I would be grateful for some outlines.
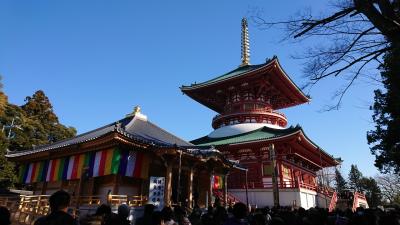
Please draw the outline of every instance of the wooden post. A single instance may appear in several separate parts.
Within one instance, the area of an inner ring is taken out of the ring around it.
[[[295,187],[295,175],[293,166],[290,167],[291,175],[291,183],[290,181],[291,188]]]
[[[273,189],[273,193],[274,205],[275,207],[279,207],[280,203],[279,202],[279,189],[277,179],[277,167],[275,149],[273,143],[272,145],[271,143],[269,147],[270,153],[273,169],[272,177]]]
[[[194,167],[190,167],[189,173],[188,184],[188,200],[189,208],[193,208],[193,183],[194,171]]]
[[[47,188],[47,184],[48,182],[47,181],[43,181],[42,186],[41,194],[44,195],[46,194]]]
[[[228,207],[228,201],[227,186],[227,182],[228,174],[230,173],[226,173],[223,180],[224,187],[223,196],[224,203],[226,208]]]
[[[284,185],[283,180],[283,165],[280,161],[278,164],[279,173],[279,177],[280,181],[279,180],[280,185],[280,189],[281,188],[285,187],[282,185]]]
[[[177,192],[176,198],[176,202],[180,205],[181,205],[180,196],[181,192],[181,180],[182,164],[182,150],[180,150],[179,153],[179,158],[178,175]]]
[[[212,206],[212,197],[213,187],[212,185],[213,181],[214,171],[212,170],[209,175],[209,181],[210,179],[208,194],[208,206]]]
[[[165,190],[164,201],[166,206],[170,206],[171,205],[172,187],[172,166],[170,162],[168,162],[166,170],[166,186]]]
[[[246,206],[249,207],[248,191],[248,169],[246,169],[245,174],[245,186],[246,202]]]
[[[112,192],[114,195],[118,195],[119,193],[119,185],[121,178],[120,180],[120,176],[119,174],[115,174],[113,178],[113,188]]]

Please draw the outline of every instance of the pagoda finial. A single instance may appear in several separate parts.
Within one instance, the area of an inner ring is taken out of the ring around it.
[[[247,19],[245,18],[243,18],[241,22],[242,31],[241,36],[241,65],[239,66],[243,66],[250,65],[250,48],[249,43],[248,26]]]

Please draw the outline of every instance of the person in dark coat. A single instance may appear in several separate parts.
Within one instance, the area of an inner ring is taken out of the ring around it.
[[[247,206],[243,203],[239,202],[234,205],[233,208],[232,212],[234,217],[233,218],[229,218],[224,224],[225,225],[249,225],[248,221],[246,219],[248,212]]]
[[[110,218],[107,219],[104,224],[107,225],[130,225],[130,221],[128,219],[130,212],[130,208],[128,205],[124,204],[123,204],[118,207],[118,214],[116,214],[112,213],[110,217]]]
[[[146,204],[144,207],[144,215],[136,220],[136,221],[135,225],[151,225],[152,223],[152,217],[155,207],[153,204]]]
[[[70,203],[70,195],[66,192],[62,190],[56,192],[50,196],[49,201],[51,213],[47,216],[41,217],[35,221],[34,225],[78,225],[78,223],[76,219],[71,215],[67,213],[68,208]]]
[[[11,224],[10,217],[10,213],[8,209],[2,206],[0,206],[0,225],[9,225]]]

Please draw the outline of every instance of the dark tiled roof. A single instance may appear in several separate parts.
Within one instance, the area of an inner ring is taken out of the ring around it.
[[[188,146],[192,146],[194,145],[168,132],[154,124],[146,120],[139,119],[133,118],[130,123],[126,125],[124,129],[128,133],[136,135],[141,137],[145,139],[146,140],[151,141],[160,145],[167,145]]]
[[[35,148],[22,151],[9,152],[6,157],[16,157],[44,151],[47,151],[90,141],[101,137],[112,132],[117,132],[133,140],[162,147],[175,145],[180,146],[192,146],[194,145],[181,139],[171,134],[163,129],[148,121],[134,116],[130,116],[110,124],[82,134],[78,135],[74,137],[49,144],[35,147]]]

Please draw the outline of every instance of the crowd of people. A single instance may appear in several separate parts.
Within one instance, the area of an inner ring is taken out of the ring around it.
[[[400,225],[400,210],[394,208],[384,211],[380,209],[364,209],[360,207],[354,213],[349,209],[345,211],[337,210],[329,213],[327,209],[317,208],[312,208],[308,209],[287,207],[261,208],[249,210],[245,204],[241,203],[236,203],[232,207],[224,208],[217,199],[214,204],[204,211],[197,206],[190,210],[180,206],[165,207],[159,212],[154,205],[148,204],[144,206],[144,210],[141,216],[137,216],[134,221],[129,220],[131,210],[129,206],[123,204],[118,207],[117,213],[113,213],[110,206],[105,204],[98,207],[95,214],[78,219],[68,213],[68,209],[70,201],[70,195],[64,191],[58,191],[49,198],[50,210],[49,214],[40,218],[35,221],[34,225],[128,225],[132,224],[137,225]],[[0,207],[0,225],[10,225],[10,212],[4,207]]]

